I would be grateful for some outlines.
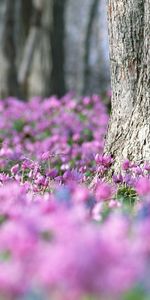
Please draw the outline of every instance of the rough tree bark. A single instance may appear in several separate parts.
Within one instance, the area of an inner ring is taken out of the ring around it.
[[[108,7],[109,30],[110,48],[111,72],[112,89],[113,93],[112,100],[112,113],[107,136],[105,148],[105,152],[113,155],[116,160],[116,168],[123,159],[128,158],[131,160],[136,161],[150,160],[150,77],[150,50],[148,42],[150,35],[150,4],[149,0],[108,0]]]

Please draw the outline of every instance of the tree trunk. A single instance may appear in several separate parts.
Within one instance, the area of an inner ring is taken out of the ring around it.
[[[33,1],[33,14],[31,20],[31,24],[26,41],[24,48],[23,54],[22,56],[22,60],[19,67],[18,76],[18,81],[19,83],[22,96],[27,97],[28,93],[28,79],[32,63],[35,50],[36,47],[38,42],[39,34],[41,26],[41,22],[43,6],[43,2],[42,0],[40,1]]]
[[[126,158],[136,161],[150,160],[150,77],[150,51],[148,43],[150,33],[150,29],[149,25],[150,21],[150,4],[149,0],[108,0],[108,7],[109,30],[110,46],[111,76],[113,94],[112,99],[112,114],[108,130],[108,134],[105,147],[105,152],[113,155],[116,160],[116,167],[119,166],[119,162]]]
[[[97,13],[98,8],[99,0],[94,0],[91,6],[90,12],[89,15],[89,19],[88,23],[87,28],[85,39],[85,47],[84,64],[84,72],[83,70],[84,75],[83,80],[84,80],[83,85],[83,95],[86,94],[86,93],[88,89],[90,78],[90,68],[89,64],[90,48],[91,44],[90,46],[92,31],[93,27],[93,23]]]
[[[8,96],[17,96],[18,92],[17,76],[16,65],[16,59],[15,42],[14,38],[15,16],[15,0],[14,1],[10,0],[5,1],[5,15],[4,20],[3,27],[1,36],[0,47],[1,45],[0,54],[0,98],[4,98]]]
[[[38,23],[40,20],[40,23],[37,29],[38,29],[36,36],[35,44],[34,49],[32,56],[32,63],[30,67],[30,70],[28,74],[27,79],[28,96],[29,98],[35,96],[35,95],[43,97],[47,97],[50,95],[51,77],[51,49],[50,32],[52,21],[52,1],[54,0],[38,0],[40,4],[41,2],[42,13],[40,17],[41,21],[38,17]],[[31,26],[29,31],[30,36],[31,38]],[[34,1],[34,8],[36,3],[35,0]],[[33,23],[32,25],[32,33],[33,31]],[[33,47],[28,47],[30,48],[28,49],[33,49]],[[29,43],[25,43],[29,45]],[[30,40],[33,41],[33,39]]]
[[[51,48],[52,62],[51,83],[51,94],[55,94],[60,97],[64,95],[66,91],[65,81],[64,66],[65,55],[64,50],[65,27],[64,13],[65,11],[66,0],[53,0],[53,18],[51,32]]]

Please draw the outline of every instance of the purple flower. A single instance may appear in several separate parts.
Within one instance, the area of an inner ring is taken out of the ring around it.
[[[19,169],[19,164],[14,165],[11,169],[11,171],[12,175],[16,175],[18,173]]]
[[[47,172],[47,176],[51,179],[55,178],[58,174],[58,170],[54,169],[52,169]]]
[[[113,179],[114,183],[122,183],[123,182],[123,178],[122,174],[117,175],[113,174]]]
[[[127,159],[123,162],[122,167],[122,169],[126,171],[127,170],[131,167],[131,162]]]
[[[32,169],[31,168],[33,163],[29,160],[27,160],[27,159],[23,161],[21,166],[22,170]]]
[[[144,168],[146,171],[150,171],[150,164],[148,163],[147,162],[144,166]]]
[[[124,181],[127,185],[132,186],[134,185],[134,182],[135,180],[131,174],[125,174],[125,176],[123,178],[123,183]]]
[[[46,152],[44,152],[41,157],[42,160],[45,161],[49,160],[50,156],[50,152],[48,151]]]
[[[104,155],[96,154],[95,159],[95,160],[97,164],[101,164],[105,167],[107,168],[110,167],[113,162],[113,157],[112,159],[111,155]]]

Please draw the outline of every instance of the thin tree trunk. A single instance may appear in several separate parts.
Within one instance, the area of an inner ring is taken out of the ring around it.
[[[98,7],[99,1],[100,0],[94,0],[91,6],[89,17],[89,21],[88,21],[86,34],[85,39],[85,43],[84,50],[85,48],[84,63],[84,69],[83,74],[84,72],[83,79],[84,80],[83,87],[83,96],[87,91],[89,86],[90,76],[90,68],[89,64],[90,50],[91,34],[92,36],[93,23],[95,19]]]
[[[21,15],[23,26],[24,27],[23,30],[24,32],[23,33],[25,37],[27,37],[31,23],[31,20],[34,7],[33,6],[32,0],[21,0]]]
[[[15,1],[9,0],[6,1],[4,24],[3,27],[3,31],[1,39],[0,60],[0,64],[1,68],[0,73],[0,98],[4,98],[8,96],[16,96],[18,93],[17,75],[16,66],[16,60],[15,62],[16,57],[15,44],[14,36],[15,16]]]
[[[24,49],[22,60],[19,68],[18,75],[18,81],[20,85],[20,88],[22,92],[23,96],[27,97],[27,91],[28,93],[27,85],[27,81],[29,74],[35,49],[38,39],[38,35],[41,25],[41,21],[43,5],[43,0],[41,1],[33,1],[33,15],[31,19],[31,24]]]
[[[150,76],[150,51],[148,42],[150,37],[150,4],[149,0],[109,0],[108,7],[109,26],[110,48],[111,72],[111,77],[113,94],[112,101],[112,114],[109,126],[105,149],[105,152],[112,154],[116,160],[116,165],[118,165],[123,159],[128,158],[135,161],[150,160]]]
[[[64,50],[65,27],[64,13],[65,11],[66,0],[53,0],[53,6],[52,4],[53,10],[53,18],[51,32],[51,50],[52,62],[51,83],[51,94],[55,94],[60,97],[64,95],[66,91],[65,81],[64,66],[65,55]]]
[[[42,4],[43,8],[42,9],[41,24],[39,28],[37,41],[32,61],[30,72],[28,79],[28,93],[29,97],[32,97],[36,95],[43,97],[47,97],[50,95],[51,75],[51,49],[50,32],[52,21],[52,0],[44,0]]]

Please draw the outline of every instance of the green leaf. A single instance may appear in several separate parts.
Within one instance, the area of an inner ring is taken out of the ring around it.
[[[123,296],[122,300],[149,300],[149,298],[147,298],[147,294],[146,296],[144,289],[142,287],[138,286],[136,287],[132,290],[127,293]]]
[[[18,119],[14,121],[13,125],[13,129],[17,131],[17,132],[21,132],[22,131],[25,124],[25,121],[22,119]]]
[[[54,237],[52,232],[46,230],[42,232],[41,235],[41,236],[43,240],[48,242],[51,241],[52,241],[53,237]]]
[[[67,142],[69,146],[72,146],[74,142],[73,141],[71,137],[67,139],[69,140]]]
[[[106,219],[107,219],[111,211],[111,209],[109,208],[107,203],[104,203],[103,206],[102,213],[101,211],[102,222]]]
[[[79,117],[80,121],[85,122],[87,119],[86,115],[85,115],[81,113],[79,113]]]
[[[2,225],[6,220],[7,222],[8,217],[5,215],[0,215],[0,225]]]
[[[86,127],[83,131],[83,134],[87,137],[85,138],[89,141],[92,141],[93,139],[93,134],[91,130],[87,128]]]
[[[92,175],[91,171],[87,171],[85,174],[86,177],[90,177]]]
[[[5,250],[5,251],[0,252],[0,262],[4,262],[9,260],[11,258],[11,254],[9,250]]]
[[[131,205],[135,203],[136,199],[136,193],[134,189],[130,187],[124,186],[123,186],[119,188],[117,192],[117,196],[116,194],[118,200],[127,204],[131,204]]]
[[[37,135],[36,137],[38,140],[42,140],[46,139],[46,138],[51,136],[51,134],[49,130],[47,130]]]

